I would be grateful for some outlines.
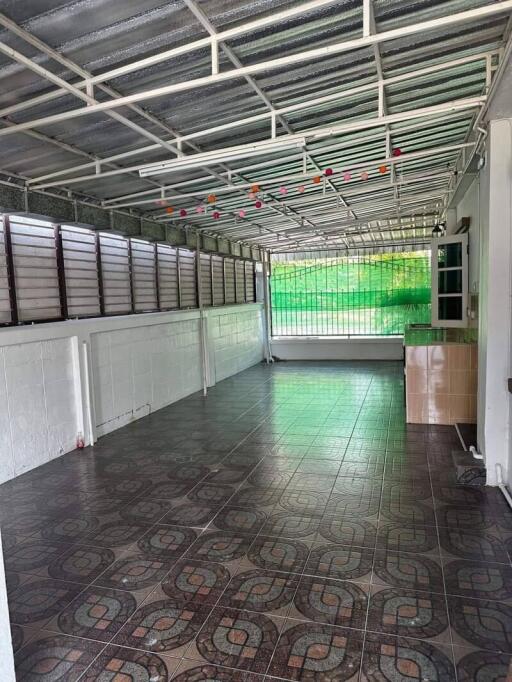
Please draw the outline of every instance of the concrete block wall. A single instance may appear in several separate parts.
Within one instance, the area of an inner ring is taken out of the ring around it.
[[[76,398],[73,371],[72,347],[70,339],[65,338],[10,345],[0,349],[0,482],[10,479],[65,453],[75,447],[77,434]]]
[[[61,322],[0,329],[0,484],[75,448],[78,433],[83,433],[87,445],[105,434],[189,395],[202,388],[201,333],[200,314],[198,310],[168,312]],[[263,356],[262,304],[243,304],[209,309],[204,312],[204,333],[210,385],[261,361]]]
[[[208,318],[208,336],[213,357],[214,381],[218,381],[244,370],[260,361],[263,356],[263,319],[261,315],[255,315],[250,310],[238,311],[232,309],[227,314]]]

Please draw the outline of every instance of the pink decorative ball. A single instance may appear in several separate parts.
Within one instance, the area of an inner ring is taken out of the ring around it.
[[[260,202],[259,200],[255,202],[255,208],[260,209],[262,206],[263,205],[261,201]]]
[[[364,171],[361,174],[361,179],[364,180],[368,180],[369,175],[368,172]]]
[[[285,195],[286,195],[288,191],[286,187],[283,186],[279,188],[279,190],[280,194]]]
[[[196,208],[196,213],[200,214],[204,213],[205,210],[203,206],[202,205],[198,205]]]
[[[347,181],[351,180],[351,173],[347,171],[343,174],[343,178],[346,182]]]
[[[186,217],[187,215],[187,210],[185,209],[180,209],[180,217]]]
[[[165,206],[167,205],[167,201],[164,199],[160,199],[156,201],[156,204],[160,206]]]
[[[238,214],[240,218],[244,218],[246,215],[246,211],[242,209],[243,210],[239,210]]]
[[[252,191],[248,193],[248,196],[250,200],[254,200],[256,196],[256,194]]]
[[[305,192],[305,187],[304,185],[300,185],[299,187],[298,185],[298,189],[297,187],[299,193],[301,193],[301,194]]]
[[[324,172],[325,176],[332,176],[334,171],[333,170],[332,168],[326,168]]]

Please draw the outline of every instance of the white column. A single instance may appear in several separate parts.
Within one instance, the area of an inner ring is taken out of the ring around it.
[[[2,547],[1,532],[0,533],[0,669],[2,682],[15,682],[14,661],[11,636],[8,607]]]
[[[511,375],[512,283],[512,119],[492,120],[489,125],[486,164],[480,176],[480,198],[481,204],[479,329],[478,444],[485,456],[488,484],[496,485],[496,464],[502,465],[504,478],[511,486],[512,480],[510,424],[512,396],[508,393],[507,380]]]

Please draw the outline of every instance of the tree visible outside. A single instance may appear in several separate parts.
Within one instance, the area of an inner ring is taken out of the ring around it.
[[[271,289],[273,334],[277,336],[340,335],[390,335],[403,334],[406,325],[412,323],[431,323],[431,280],[430,251],[412,251],[408,252],[325,257],[320,255],[297,260],[274,260],[272,264]]]

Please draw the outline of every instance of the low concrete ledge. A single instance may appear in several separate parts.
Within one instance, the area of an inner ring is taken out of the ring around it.
[[[403,336],[392,336],[390,337],[273,337],[271,344],[273,355],[282,360],[403,360]]]

